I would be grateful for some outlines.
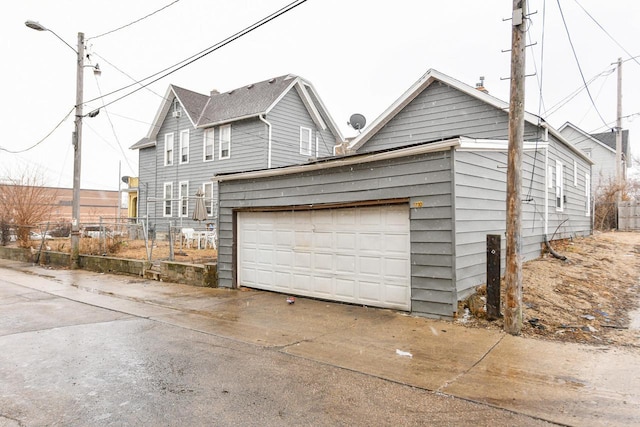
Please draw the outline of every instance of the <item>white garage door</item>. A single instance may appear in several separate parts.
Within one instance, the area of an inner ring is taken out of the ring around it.
[[[407,205],[381,206],[299,211],[257,212],[239,212],[238,217],[238,279],[241,286],[373,306],[410,310],[410,264],[409,209]]]

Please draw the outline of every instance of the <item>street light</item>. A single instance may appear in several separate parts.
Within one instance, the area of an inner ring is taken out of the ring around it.
[[[84,43],[84,33],[78,31],[77,42],[77,51],[56,33],[35,21],[28,20],[24,24],[30,28],[39,31],[46,31],[50,32],[76,53],[77,57],[76,101],[75,108],[75,130],[73,134],[74,156],[74,169],[73,182],[72,205],[71,242],[71,268],[79,268],[79,241],[80,233],[79,229],[80,211],[80,185],[81,163],[82,130],[83,108],[83,90],[84,58],[85,54]],[[88,65],[94,69],[94,73],[99,74],[99,67]]]

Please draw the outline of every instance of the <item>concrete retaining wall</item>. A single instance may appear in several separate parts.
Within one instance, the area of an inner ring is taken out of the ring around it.
[[[218,287],[217,263],[193,264],[165,261],[160,264],[160,271],[157,278],[165,281],[203,287]],[[111,257],[84,255],[80,255],[79,264],[82,269],[103,273],[122,274],[144,276],[146,271],[151,271],[151,264],[142,260],[135,260]],[[30,249],[0,246],[0,258],[30,263],[35,262],[38,254],[33,254]],[[66,267],[70,266],[70,254],[66,253],[50,251],[43,251],[39,259],[39,264]]]
[[[217,287],[217,263],[198,264],[178,263],[165,261],[161,263],[160,279],[164,281],[172,282],[204,287]]]

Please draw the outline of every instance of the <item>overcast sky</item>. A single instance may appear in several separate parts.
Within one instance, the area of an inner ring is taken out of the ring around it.
[[[146,135],[169,83],[206,94],[213,88],[223,91],[291,72],[311,81],[345,136],[355,132],[346,125],[350,115],[358,112],[371,122],[431,67],[472,86],[484,75],[486,88],[495,96],[508,102],[510,54],[511,32],[511,0],[394,0],[309,0],[288,13],[152,85],[106,107],[96,118],[85,118],[82,154],[82,188],[118,190],[120,161],[123,175],[138,176],[137,153],[127,148]],[[103,74],[97,78],[85,68],[84,101],[109,93],[155,73],[209,47],[289,3],[285,0],[182,0],[137,23],[107,35],[102,35],[174,2],[170,0],[125,1],[63,0],[5,0],[0,18],[3,97],[0,109],[4,131],[0,147],[16,151],[26,149],[41,140],[71,111],[75,103],[75,53],[51,33],[34,31],[23,24],[27,20],[37,20],[75,48],[79,30],[85,33],[92,62],[99,64]],[[532,13],[528,37],[532,46],[527,52],[527,74],[537,74],[527,79],[526,110],[543,117],[558,129],[567,120],[587,131],[604,131],[616,124],[616,71],[612,63],[623,57],[623,116],[633,115],[622,122],[631,132],[632,150],[640,155],[640,58],[628,59],[640,54],[640,3],[636,0],[541,0],[528,2]],[[0,150],[0,178],[28,165],[40,169],[51,186],[71,187],[73,170],[72,130],[73,114],[36,148],[15,155]],[[579,64],[585,81],[593,81],[589,86],[596,109],[584,90],[560,109],[553,108],[583,85]],[[560,13],[560,4],[576,52],[574,57]],[[85,113],[101,106],[100,100],[85,105]]]

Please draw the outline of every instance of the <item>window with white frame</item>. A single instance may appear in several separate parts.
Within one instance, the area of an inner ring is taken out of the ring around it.
[[[213,216],[214,211],[213,206],[214,208],[213,201],[213,182],[203,183],[203,188],[205,204],[206,210],[209,217]]]
[[[555,181],[556,211],[564,211],[564,183],[563,164],[558,160],[556,160],[555,175]]]
[[[210,129],[205,129],[204,133],[203,150],[203,161],[210,161],[214,160],[214,137],[215,135],[214,128],[208,128]]]
[[[590,216],[591,214],[591,179],[590,175],[587,171],[585,174],[585,195],[586,203],[585,216]]]
[[[312,130],[304,127],[300,127],[300,154],[310,156],[312,152]]]
[[[573,184],[576,188],[578,185],[578,166],[576,161],[574,159],[573,164]]]
[[[179,183],[179,193],[180,207],[179,216],[184,217],[188,216],[189,198],[188,200],[189,192],[188,185],[188,181],[183,181]]]
[[[173,183],[164,183],[164,189],[163,198],[164,202],[163,217],[172,217],[172,207],[173,187]]]
[[[189,163],[189,130],[188,129],[180,131],[179,137],[180,155],[180,163]]]
[[[219,127],[219,139],[220,137],[219,146],[219,159],[225,159],[230,158],[231,140],[231,125],[224,125]]]
[[[173,163],[174,137],[174,133],[165,134],[164,149],[164,165],[167,166],[174,164]]]

